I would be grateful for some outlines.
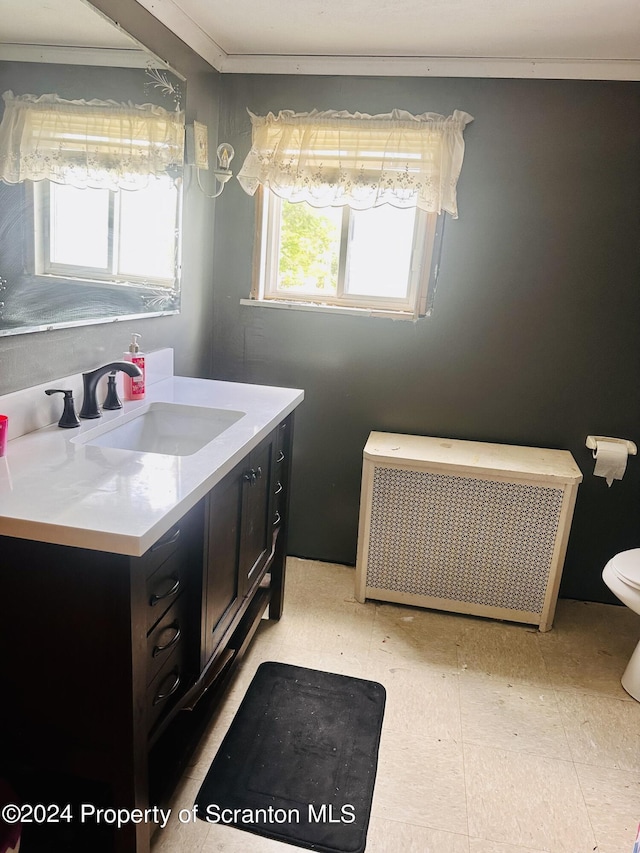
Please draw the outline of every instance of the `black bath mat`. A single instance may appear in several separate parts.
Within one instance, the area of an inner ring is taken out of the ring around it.
[[[268,661],[260,666],[206,776],[196,800],[198,817],[211,822],[230,825],[256,834],[325,853],[360,853],[364,851],[374,786],[385,699],[385,687],[375,682]]]

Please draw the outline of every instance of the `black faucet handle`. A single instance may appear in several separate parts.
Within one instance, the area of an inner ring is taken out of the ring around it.
[[[76,411],[73,396],[73,391],[68,389],[46,389],[45,392],[49,396],[56,393],[62,393],[64,396],[64,402],[63,413],[57,425],[62,428],[72,428],[79,427],[81,424]]]
[[[123,408],[123,405],[118,395],[116,383],[116,371],[112,371],[108,375],[107,393],[102,408],[105,410],[117,410]]]

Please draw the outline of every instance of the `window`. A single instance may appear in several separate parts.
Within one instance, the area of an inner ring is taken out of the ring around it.
[[[34,218],[34,274],[76,280],[153,286],[175,291],[179,268],[180,192],[177,185],[183,161],[184,115],[180,109],[171,112],[152,104],[139,105],[97,100],[65,100],[54,93],[16,96],[9,92],[3,94],[5,106],[0,127],[0,180],[10,184],[32,182]]]
[[[377,116],[339,111],[300,113],[285,110],[276,115],[257,116],[252,114],[252,146],[237,176],[242,187],[250,196],[260,190],[257,249],[252,299],[285,300],[309,307],[310,303],[370,312],[397,312],[414,317],[429,314],[435,283],[443,211],[457,218],[456,188],[464,153],[463,129],[473,117],[458,110],[448,117],[429,112],[416,116],[401,110]]]
[[[437,216],[415,208],[397,208],[388,204],[357,211],[346,206],[316,208],[305,202],[289,202],[264,189],[262,196],[262,224],[260,244],[259,279],[254,286],[254,298],[336,306],[374,311],[400,312],[418,316],[428,313],[437,270],[433,266]]]
[[[174,287],[178,270],[180,195],[169,175],[150,177],[146,187],[132,191],[73,187],[44,180],[34,184],[34,200],[35,274],[96,281],[112,281]]]

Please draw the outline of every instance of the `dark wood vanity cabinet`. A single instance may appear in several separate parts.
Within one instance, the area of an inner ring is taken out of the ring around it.
[[[212,658],[222,639],[239,615],[238,603],[247,599],[261,582],[266,571],[274,565],[279,565],[283,558],[285,509],[288,490],[288,457],[290,453],[291,420],[286,420],[252,451],[250,455],[231,471],[208,497],[206,504],[206,538],[207,564],[204,576],[203,609],[203,665]],[[271,618],[280,618],[282,590],[278,583],[281,573],[271,571],[269,578]]]
[[[288,488],[293,419],[290,415],[151,548],[140,558],[0,536],[0,778],[9,782],[23,802],[94,804],[104,807],[143,808],[166,803],[267,607],[271,619],[282,614]],[[75,823],[24,827],[24,853],[89,851],[93,853],[148,853],[153,823],[129,823],[119,830]]]

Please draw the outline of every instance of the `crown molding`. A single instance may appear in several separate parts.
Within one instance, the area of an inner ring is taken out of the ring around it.
[[[219,72],[233,74],[278,74],[354,76],[468,77],[473,78],[576,79],[635,81],[640,79],[640,60],[528,58],[393,56],[306,56],[239,54],[228,54],[189,16],[172,0],[136,0]]]
[[[340,76],[388,76],[547,79],[573,79],[635,81],[640,80],[640,61],[622,60],[581,60],[475,57],[383,57],[227,55],[217,69],[223,73],[323,75]]]
[[[137,0],[137,2],[167,27],[201,57],[207,61],[214,69],[220,71],[223,63],[228,55],[205,31],[172,0]]]
[[[108,67],[137,68],[164,67],[163,63],[154,60],[148,53],[136,49],[71,47],[27,44],[0,44],[0,61],[65,64],[74,65],[88,65]]]

